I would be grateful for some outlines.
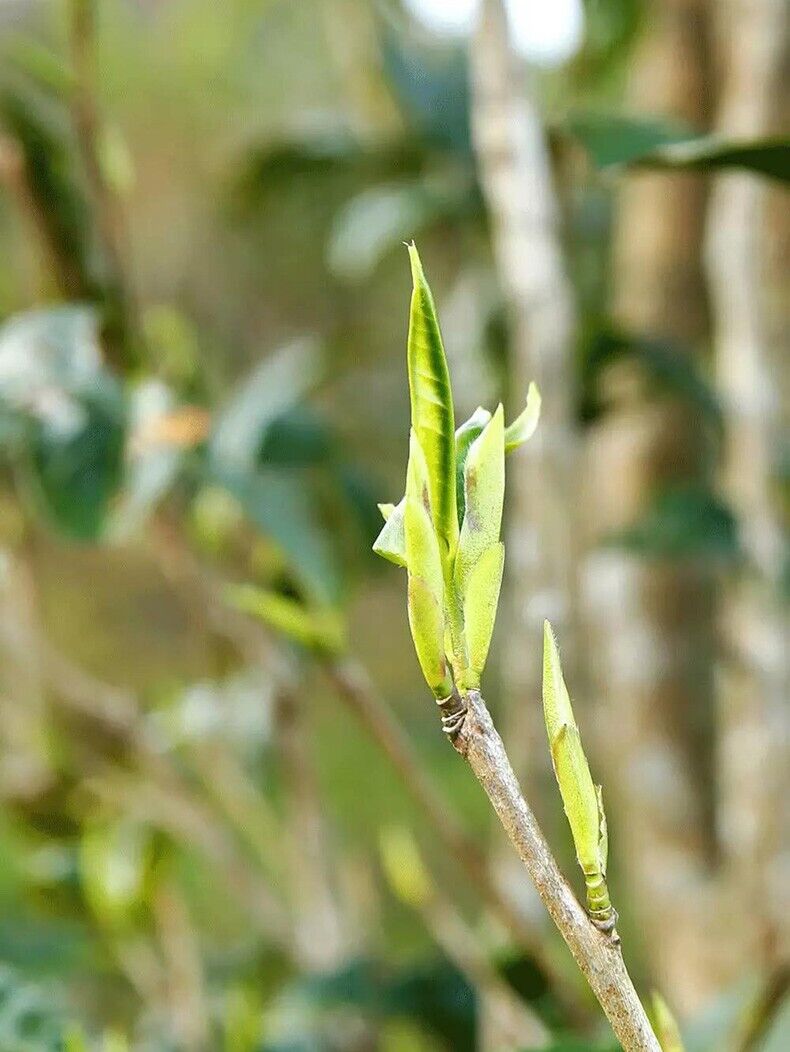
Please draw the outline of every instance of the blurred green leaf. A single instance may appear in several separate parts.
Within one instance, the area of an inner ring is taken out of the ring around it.
[[[698,369],[694,355],[666,341],[617,331],[607,326],[595,325],[586,337],[582,351],[583,416],[588,419],[594,417],[600,409],[597,387],[600,376],[606,367],[619,360],[631,360],[637,362],[661,389],[680,396],[709,418],[718,429],[722,425],[722,411],[716,392]]]
[[[209,442],[209,455],[212,461],[225,469],[237,471],[252,469],[260,457],[272,425],[295,407],[317,381],[319,365],[317,344],[310,340],[302,340],[282,347],[266,358],[242,381],[215,420]]]
[[[341,651],[345,645],[343,620],[335,610],[312,610],[290,597],[251,585],[230,586],[225,592],[229,603],[263,621],[276,631],[308,648],[332,654]]]
[[[76,166],[66,115],[15,78],[4,77],[0,82],[0,123],[21,149],[26,183],[32,196],[37,218],[46,237],[57,281],[62,294],[72,299],[91,299],[96,293],[97,281],[94,269],[90,214],[83,192],[75,175]]]
[[[340,598],[341,586],[339,567],[328,537],[320,522],[320,510],[313,494],[299,475],[286,475],[276,470],[263,468],[252,471],[231,470],[215,462],[209,466],[210,478],[225,488],[240,504],[249,518],[282,549],[288,559],[290,568],[309,596],[320,604],[333,605]]]
[[[727,140],[713,135],[690,141],[670,144],[633,162],[640,167],[671,171],[682,170],[708,172],[731,169],[741,169],[786,183],[790,181],[790,138]]]
[[[65,535],[76,540],[89,541],[97,539],[103,532],[112,501],[122,482],[125,428],[123,414],[123,404],[117,389],[110,387],[103,392],[81,398],[75,427],[67,431],[55,430],[45,424],[38,424],[32,437],[30,470],[24,472],[27,482],[26,488],[44,518]]]
[[[0,327],[0,416],[24,421],[24,428],[13,435],[14,443],[10,450],[27,494],[40,514],[66,536],[80,540],[94,540],[102,533],[111,502],[122,480],[126,411],[121,389],[102,365],[95,312],[83,307],[59,307],[20,314]]]
[[[605,168],[614,165],[626,165],[642,159],[660,147],[696,139],[699,133],[678,123],[655,117],[635,117],[613,114],[588,113],[572,115],[565,123],[564,130],[581,143],[587,151],[596,167]]]
[[[678,1025],[670,1008],[660,993],[654,991],[652,995],[651,1013],[656,1033],[663,1052],[684,1052],[684,1045]]]
[[[641,521],[607,539],[608,544],[631,551],[641,556],[672,558],[703,557],[733,561],[740,559],[741,553],[737,522],[730,508],[713,493],[701,486],[690,485],[674,487],[659,493]]]
[[[334,222],[328,249],[329,268],[341,278],[358,282],[369,277],[385,254],[420,234],[426,227],[441,221],[462,217],[480,208],[468,171],[455,171],[418,179],[369,188],[353,198],[339,212]]]
[[[416,130],[427,145],[440,150],[451,150],[459,155],[472,156],[470,128],[470,97],[467,55],[462,47],[441,47],[429,42],[421,41],[404,27],[400,29],[391,23],[383,23],[380,43],[385,75],[409,125]]]
[[[651,117],[639,118],[616,115],[589,114],[573,116],[566,124],[566,131],[581,142],[598,168],[606,168],[617,165],[665,170],[717,171],[721,169],[740,168],[784,182],[790,181],[790,138],[732,140],[715,135],[700,136],[697,132],[677,124]]]
[[[142,903],[152,858],[150,835],[140,824],[127,821],[91,824],[83,831],[80,850],[80,871],[85,896],[101,922],[113,926],[124,925],[130,921],[134,912]]]

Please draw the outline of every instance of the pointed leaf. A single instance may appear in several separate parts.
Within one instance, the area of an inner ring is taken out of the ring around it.
[[[600,871],[605,877],[608,867],[608,826],[603,804],[602,788],[599,784],[595,786],[598,806],[599,822],[599,849]]]
[[[565,724],[576,727],[576,723],[567,689],[562,672],[559,654],[553,631],[549,622],[544,620],[543,704],[545,720],[550,744],[552,747],[561,727]]]
[[[563,723],[551,746],[552,759],[563,802],[564,809],[569,821],[579,863],[586,874],[600,872],[599,844],[600,830],[597,796],[577,728]]]
[[[532,437],[538,425],[541,409],[541,396],[536,384],[533,382],[529,385],[525,410],[505,429],[505,452],[509,453],[517,449]]]
[[[478,687],[487,658],[495,622],[504,564],[504,546],[500,541],[482,554],[468,577],[463,610],[469,666],[472,681],[467,686]]]
[[[386,524],[395,509],[395,505],[391,503],[379,503],[377,506]]]
[[[408,613],[411,632],[420,666],[427,684],[438,698],[448,697],[452,690],[452,684],[448,672],[444,649],[444,622],[443,611],[437,602],[433,591],[423,578],[410,573],[408,581]]]
[[[467,577],[483,552],[499,540],[502,516],[504,493],[504,435],[503,410],[501,404],[480,436],[473,443],[466,458],[464,483],[465,493],[465,513],[461,531],[455,567],[455,582],[460,595],[464,594]]]
[[[459,524],[463,522],[465,508],[464,471],[467,456],[472,443],[477,439],[491,419],[491,412],[479,406],[469,419],[457,429],[455,435],[456,457],[456,499]]]
[[[455,550],[458,536],[458,524],[455,491],[455,452],[453,403],[448,370],[433,298],[424,275],[416,247],[412,243],[409,247],[413,281],[408,344],[408,370],[413,428],[417,435],[427,463],[432,514],[444,558]]]
[[[373,545],[373,552],[401,567],[406,567],[406,555],[404,525],[405,505],[405,496],[397,506],[388,505],[388,506],[379,505],[379,508],[388,507],[393,509],[385,518],[385,523]]]

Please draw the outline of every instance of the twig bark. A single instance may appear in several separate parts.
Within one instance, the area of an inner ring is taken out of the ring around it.
[[[548,950],[540,932],[527,919],[514,898],[505,894],[488,866],[484,855],[448,808],[434,783],[417,757],[404,731],[370,681],[364,669],[353,658],[325,662],[324,667],[339,696],[353,712],[398,772],[402,783],[452,858],[480,896],[481,901],[504,926],[510,937],[530,954],[552,983],[553,990],[571,1019],[582,1025],[588,1021],[586,1009],[569,988],[569,979]]]
[[[598,930],[580,905],[560,871],[534,816],[524,798],[502,742],[481,695],[471,690],[465,700],[465,715],[454,723],[456,728],[449,736],[455,749],[466,759],[485,792],[535,886],[540,897],[603,1009],[616,1035],[626,1052],[662,1052],[625,966],[619,941]]]

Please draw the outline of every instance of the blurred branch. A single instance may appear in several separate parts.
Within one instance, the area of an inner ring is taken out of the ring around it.
[[[480,994],[480,1009],[484,1016],[480,1026],[479,1045],[485,1049],[516,1048],[544,1048],[551,1043],[551,1036],[541,1020],[494,967],[478,935],[469,926],[462,915],[433,882],[425,869],[417,844],[406,831],[386,829],[381,839],[381,853],[385,871],[395,894],[418,913],[437,944]]]
[[[209,1039],[209,1020],[200,949],[197,936],[190,918],[188,907],[176,885],[166,878],[158,884],[153,893],[153,911],[166,968],[166,978],[173,1035],[178,1047],[186,1052],[197,1052],[207,1047]]]
[[[311,970],[330,970],[341,962],[348,950],[348,928],[334,882],[320,792],[309,747],[303,697],[294,690],[280,688],[277,706],[276,730],[279,761],[284,783],[286,814],[285,821],[292,858],[290,893],[293,897],[296,951],[304,966]]]

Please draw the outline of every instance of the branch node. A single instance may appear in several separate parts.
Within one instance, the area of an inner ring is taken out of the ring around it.
[[[441,713],[442,730],[454,744],[463,727],[468,708],[465,702],[456,689],[446,698],[436,700]]]

